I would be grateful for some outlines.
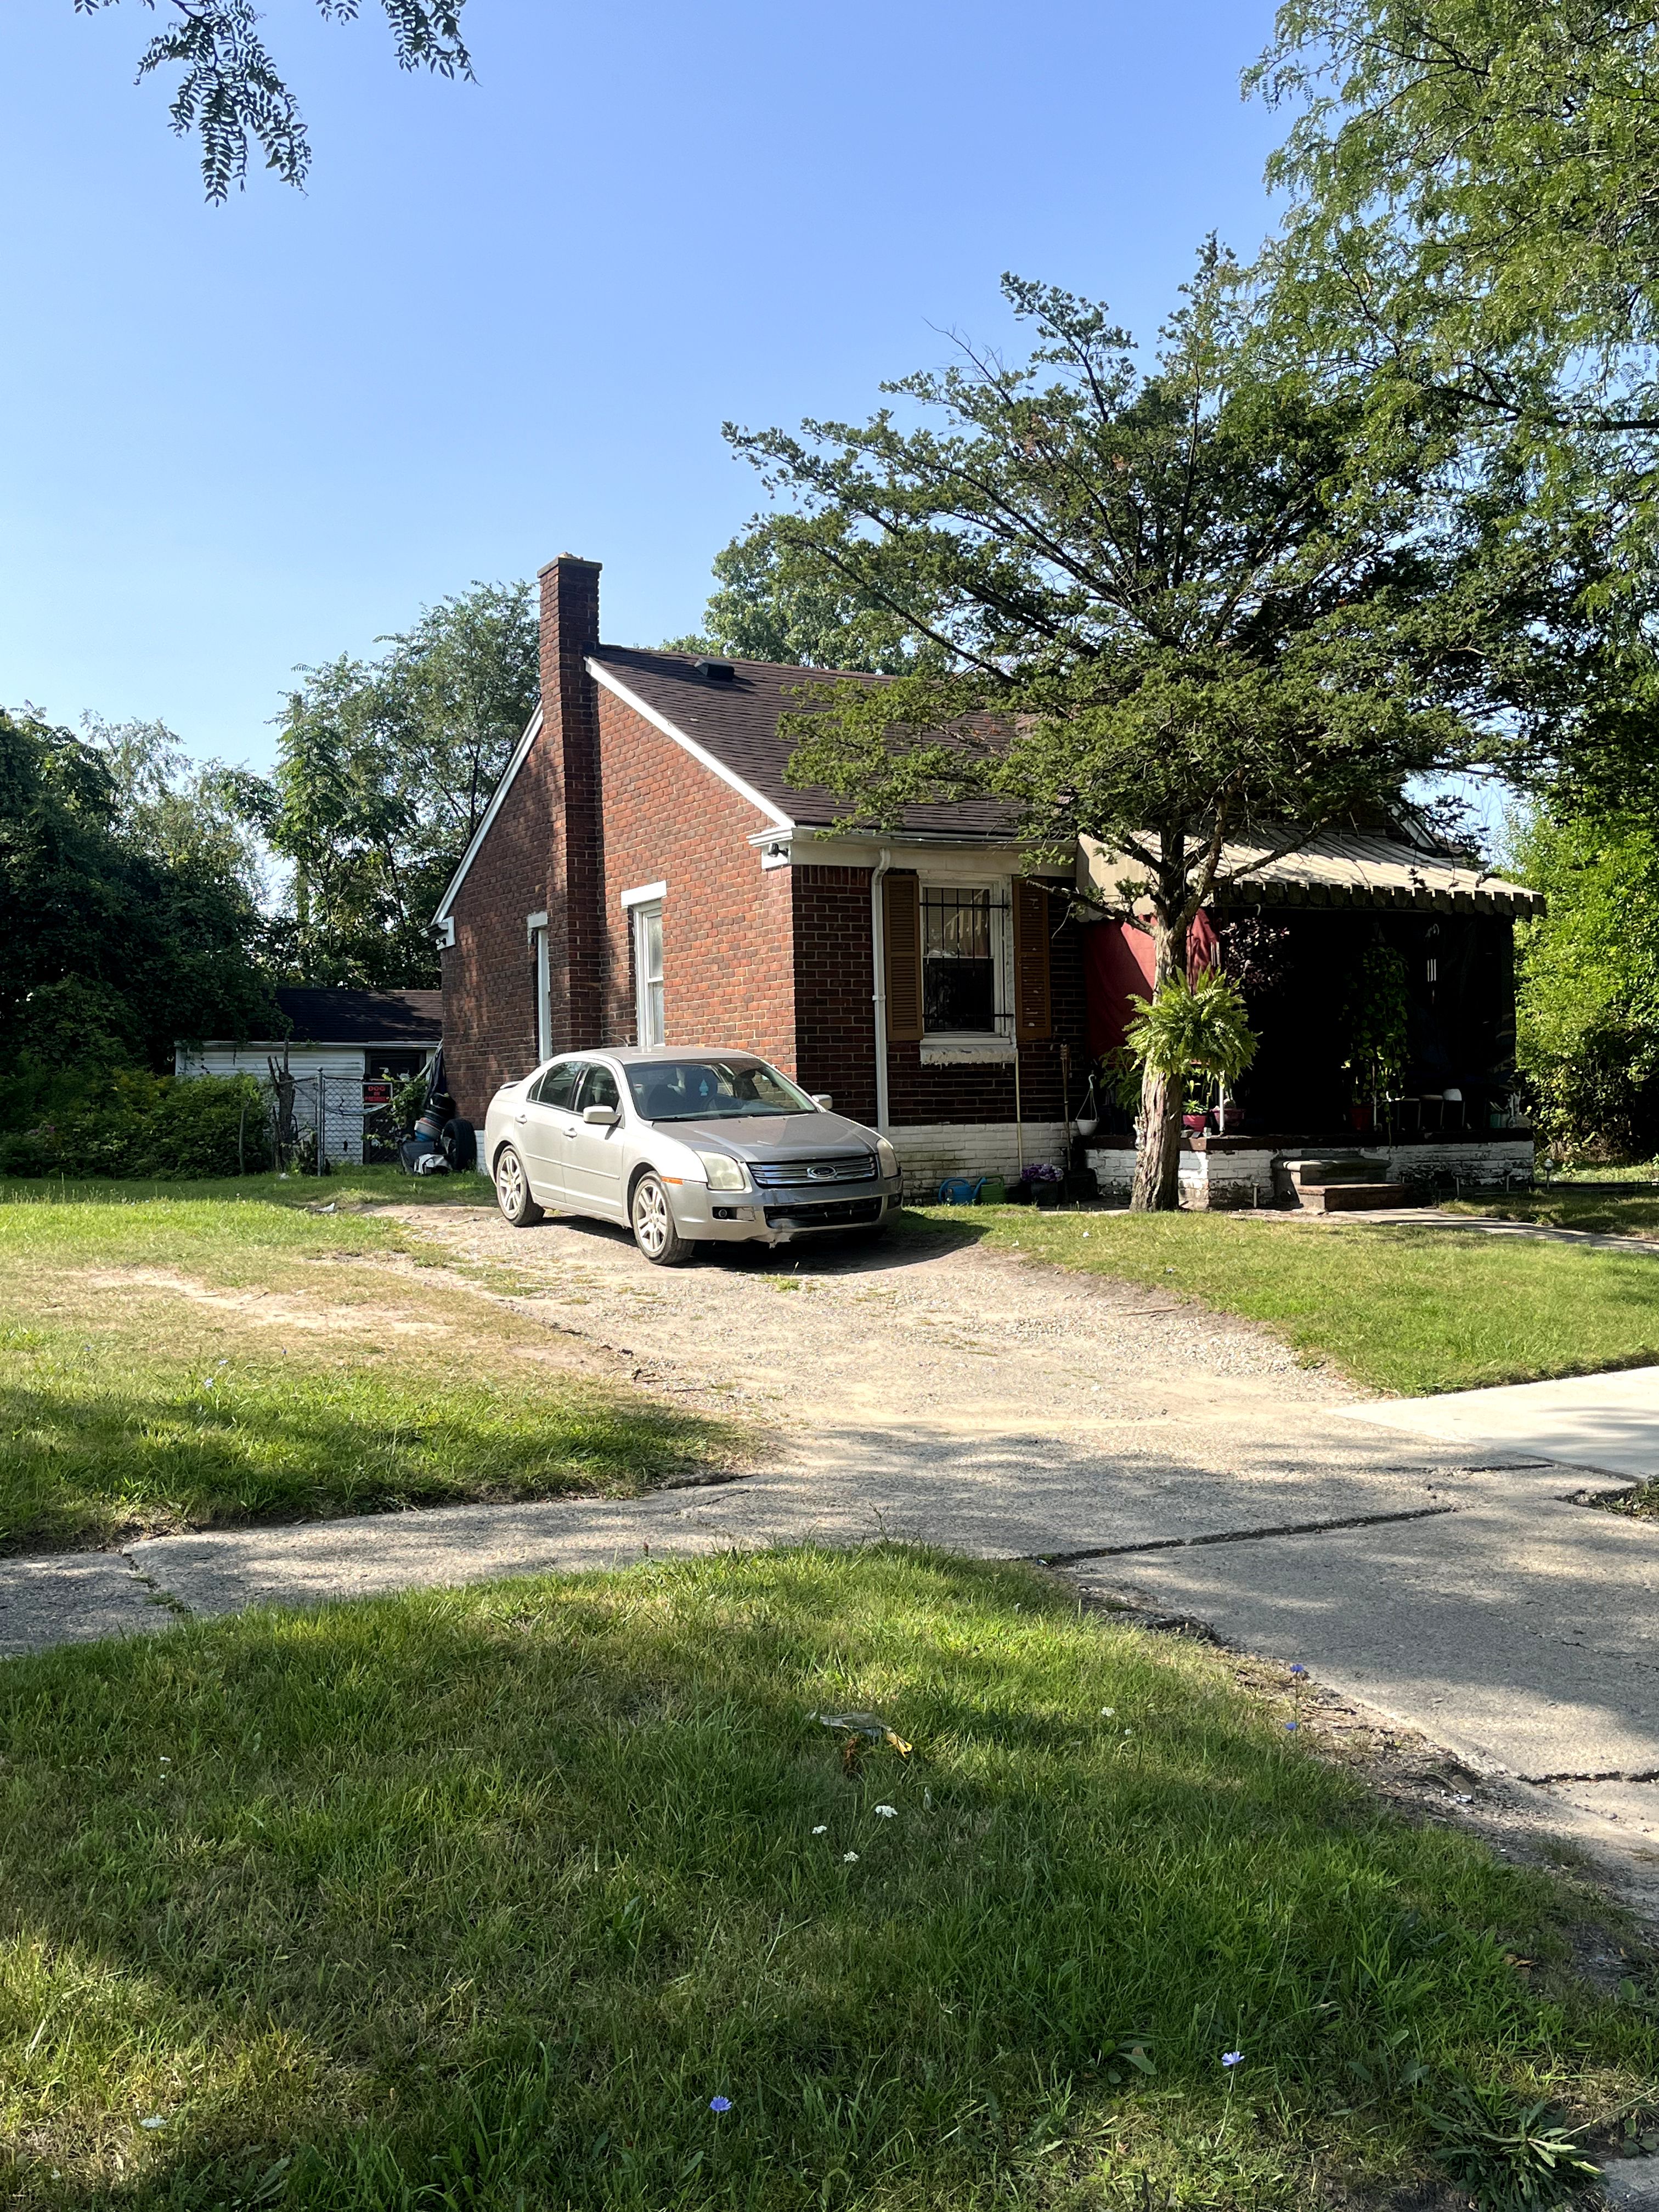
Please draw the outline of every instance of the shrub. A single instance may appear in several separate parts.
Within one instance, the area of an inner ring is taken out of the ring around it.
[[[88,1077],[67,1097],[60,1091],[45,1116],[33,1127],[0,1136],[0,1171],[10,1176],[124,1176],[183,1179],[235,1176],[239,1171],[239,1130],[250,1170],[265,1165],[267,1149],[264,1096],[252,1076],[175,1079],[128,1069]]]

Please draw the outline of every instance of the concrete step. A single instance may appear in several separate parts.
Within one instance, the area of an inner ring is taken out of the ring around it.
[[[1297,1181],[1295,1189],[1304,1209],[1322,1212],[1368,1211],[1406,1206],[1413,1202],[1403,1182],[1342,1181],[1322,1183]]]
[[[1293,1182],[1326,1185],[1341,1182],[1379,1182],[1387,1180],[1387,1161],[1355,1155],[1339,1155],[1285,1159],[1282,1164]]]

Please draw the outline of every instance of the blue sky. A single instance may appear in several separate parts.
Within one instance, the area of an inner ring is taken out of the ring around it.
[[[131,82],[152,17],[135,0],[88,19],[64,0],[9,0],[0,15],[0,286],[8,307],[0,379],[0,703],[34,702],[52,719],[161,717],[195,753],[268,764],[282,694],[294,665],[357,651],[471,579],[524,575],[563,549],[601,560],[606,637],[647,643],[696,624],[713,555],[757,504],[757,482],[722,446],[719,426],[868,412],[878,379],[945,358],[949,330],[1006,337],[995,283],[1006,267],[1108,300],[1121,319],[1150,337],[1209,228],[1248,252],[1272,220],[1260,179],[1276,120],[1239,98],[1238,73],[1267,35],[1270,0],[1029,0],[1023,7],[844,0],[836,8],[657,1],[581,9],[561,0],[469,0],[476,85],[401,76],[374,0],[356,26],[324,26],[308,0],[267,0],[265,33],[307,117],[316,161],[303,196],[260,173],[222,209],[204,204],[193,149],[166,128],[167,87]]]

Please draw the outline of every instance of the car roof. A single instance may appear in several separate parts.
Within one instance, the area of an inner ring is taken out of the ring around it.
[[[604,1046],[574,1049],[551,1056],[556,1060],[605,1058],[625,1066],[664,1065],[702,1059],[767,1065],[759,1055],[747,1049],[717,1046],[647,1048]]]

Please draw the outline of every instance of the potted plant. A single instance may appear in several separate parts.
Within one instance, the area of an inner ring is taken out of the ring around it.
[[[1191,982],[1179,976],[1170,979],[1151,1001],[1137,997],[1133,1002],[1139,1011],[1127,1035],[1127,1048],[1138,1068],[1150,1064],[1155,1073],[1212,1085],[1219,1100],[1225,1100],[1227,1086],[1254,1060],[1257,1040],[1249,1024],[1239,986],[1218,969],[1210,969]],[[1183,1124],[1190,1129],[1203,1129],[1208,1119],[1207,1109],[1183,1112]],[[1202,1091],[1189,1094],[1188,1105],[1203,1109]]]

